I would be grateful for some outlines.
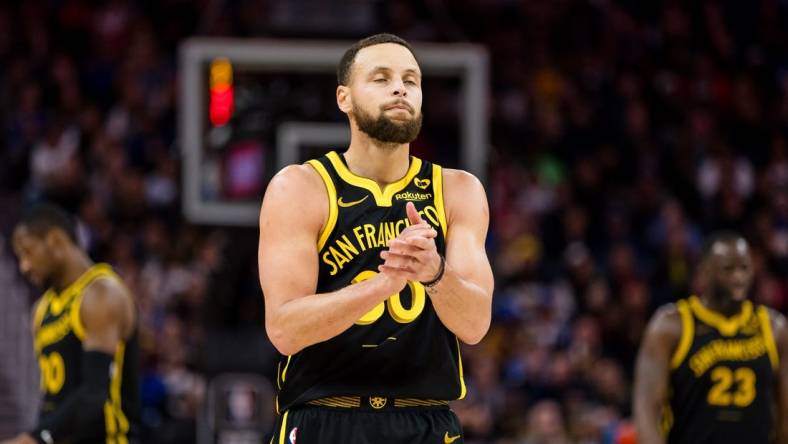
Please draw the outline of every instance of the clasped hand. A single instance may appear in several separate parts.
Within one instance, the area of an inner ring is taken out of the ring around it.
[[[434,228],[421,218],[412,202],[408,202],[406,206],[406,212],[411,225],[406,228],[394,239],[389,242],[388,249],[381,252],[381,257],[386,261],[378,267],[379,271],[390,276],[408,281],[415,281],[428,282],[435,278],[440,271],[441,259],[434,240],[438,233]]]

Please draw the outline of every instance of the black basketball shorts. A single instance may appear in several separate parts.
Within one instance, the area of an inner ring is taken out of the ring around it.
[[[461,426],[457,417],[447,406],[439,407],[416,407],[383,409],[379,410],[338,408],[317,406],[299,406],[286,411],[277,418],[270,444],[463,444],[463,439]]]

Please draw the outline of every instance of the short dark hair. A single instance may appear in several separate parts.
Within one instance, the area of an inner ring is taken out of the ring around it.
[[[76,223],[73,217],[61,208],[53,204],[47,203],[42,203],[31,207],[25,212],[17,224],[17,226],[24,226],[33,234],[41,238],[52,229],[61,229],[74,243],[78,243],[77,236]]]
[[[741,239],[746,241],[742,235],[737,232],[730,230],[720,230],[712,233],[706,237],[702,250],[702,259],[706,259],[711,256],[715,244],[719,242],[728,243],[733,243]]]
[[[395,35],[387,33],[380,33],[360,40],[357,42],[346,51],[340,61],[337,72],[337,78],[338,84],[345,86],[349,83],[351,75],[351,69],[357,54],[361,49],[378,44],[393,43],[398,44],[406,48],[415,56],[413,49],[409,43],[403,39]]]

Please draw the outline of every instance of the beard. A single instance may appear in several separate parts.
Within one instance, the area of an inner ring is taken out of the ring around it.
[[[359,107],[354,102],[352,113],[360,130],[372,138],[385,143],[394,144],[400,144],[409,143],[416,139],[420,131],[423,118],[422,113],[402,123],[395,122],[384,115],[384,111],[381,107],[380,115],[376,118]]]
[[[42,278],[40,284],[41,288],[46,290],[47,289],[54,288],[55,284],[55,280],[52,276],[49,276]]]
[[[712,285],[714,293],[723,301],[728,301],[741,302],[747,299],[749,292],[747,288],[743,289],[730,288],[721,283],[717,282]]]
[[[25,276],[29,282],[31,284],[35,287],[44,291],[54,287],[55,281],[54,276],[50,273],[46,275],[34,274],[28,274]]]

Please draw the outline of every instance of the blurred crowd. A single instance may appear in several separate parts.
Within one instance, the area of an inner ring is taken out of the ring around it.
[[[630,396],[634,358],[644,327],[655,308],[696,291],[693,272],[705,234],[724,227],[741,231],[751,242],[755,257],[754,300],[786,311],[788,256],[788,31],[788,3],[784,0],[737,1],[481,0],[376,1],[186,0],[34,0],[0,5],[0,197],[4,206],[0,223],[6,230],[24,203],[45,199],[57,201],[80,216],[81,237],[94,258],[112,263],[133,289],[142,313],[145,423],[158,442],[188,442],[206,389],[205,342],[213,327],[245,325],[261,330],[262,310],[252,250],[229,262],[247,271],[245,276],[229,270],[227,247],[255,239],[255,233],[189,225],[180,214],[180,150],[176,139],[177,43],[190,36],[353,38],[388,30],[412,41],[473,42],[487,46],[491,56],[490,136],[492,157],[488,183],[492,222],[488,248],[497,278],[492,329],[481,345],[464,349],[469,396],[453,405],[465,427],[466,443],[632,443]],[[299,20],[301,8],[309,8],[321,19]],[[426,100],[442,100],[451,109],[452,95],[432,95]],[[358,15],[331,13],[356,8]]]

